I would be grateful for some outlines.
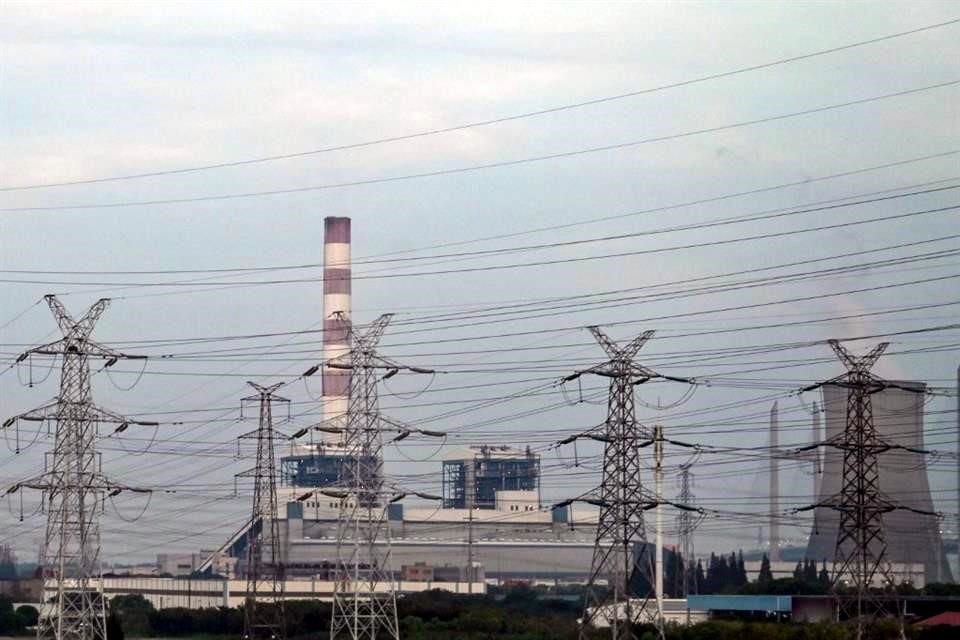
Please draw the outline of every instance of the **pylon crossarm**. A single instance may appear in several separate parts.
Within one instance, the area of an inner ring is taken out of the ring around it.
[[[40,490],[44,490],[50,487],[49,483],[43,480],[45,476],[41,475],[25,480],[20,481],[10,486],[4,491],[3,496],[12,495],[25,488]]]
[[[275,391],[287,384],[283,382],[276,383],[272,385],[263,385],[250,381],[246,381],[245,383],[255,389],[259,393],[253,398],[260,399],[262,395],[267,395],[271,396],[271,400],[282,401],[290,401],[283,398],[273,395]]]
[[[655,333],[655,330],[647,330],[630,342],[620,352],[622,357],[628,359],[632,359],[639,351],[643,347],[647,341],[651,339]]]
[[[110,304],[110,300],[106,298],[101,299],[92,305],[79,321],[75,321],[55,295],[50,294],[43,296],[55,318],[57,323],[64,335],[74,334],[81,338],[89,335],[98,319]]]
[[[889,345],[889,342],[882,342],[876,346],[867,354],[859,359],[858,363],[861,369],[868,372],[874,365],[879,358],[885,351]]]
[[[841,344],[839,340],[833,339],[827,340],[827,342],[837,356],[844,364],[849,371],[855,370],[857,367],[857,361],[847,349]]]
[[[327,433],[336,434],[341,434],[346,428],[348,419],[346,414],[340,414],[320,422],[312,424],[298,431],[291,436],[291,440],[301,437],[311,430]]]
[[[0,426],[0,428],[5,429],[11,426],[18,420],[33,421],[37,422],[54,419],[57,417],[60,405],[59,399],[42,406],[8,418]]]
[[[362,334],[360,334],[355,326],[351,325],[350,332],[365,348],[374,348],[379,342],[386,328],[392,320],[394,314],[388,313],[380,316],[368,325],[362,328]]]
[[[880,381],[884,389],[896,389],[922,395],[936,395],[936,393],[923,388],[910,387],[905,385],[898,384],[894,382],[886,381]]]
[[[83,417],[87,420],[104,423],[112,423],[142,426],[158,426],[160,422],[154,421],[140,420],[126,416],[93,404],[88,404],[86,413]]]
[[[611,360],[619,358],[621,353],[619,346],[601,329],[597,326],[588,326],[587,328],[606,353]]]
[[[598,374],[598,372],[603,371],[609,368],[609,363],[604,362],[585,369],[579,370],[562,378],[558,382],[558,384],[564,384],[576,380],[584,375],[591,374]]]

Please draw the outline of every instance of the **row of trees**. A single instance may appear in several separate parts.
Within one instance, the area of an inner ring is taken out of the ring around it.
[[[763,554],[759,574],[752,582],[747,574],[742,550],[728,555],[711,553],[705,570],[702,561],[697,561],[696,565],[689,567],[680,553],[666,552],[664,566],[664,589],[667,597],[682,597],[688,594],[750,594],[755,593],[819,595],[828,592],[830,580],[825,561],[819,568],[815,561],[806,559],[797,562],[792,578],[774,578],[768,556]],[[635,584],[635,593],[645,592],[646,583],[638,580]],[[684,573],[686,577],[687,592],[684,591]]]
[[[515,588],[500,596],[459,596],[443,591],[405,595],[398,600],[398,609],[403,637],[412,640],[445,640],[452,637],[470,639],[500,638],[522,640],[573,639],[577,637],[577,619],[581,605],[577,600],[542,599],[533,589]],[[109,640],[122,640],[122,636],[131,637],[241,636],[243,624],[242,609],[215,608],[198,610],[181,608],[157,609],[141,596],[120,596],[111,601],[111,618],[119,621],[123,635],[110,634]],[[290,601],[285,603],[286,637],[325,638],[330,626],[331,607],[329,603],[314,601]]]
[[[686,574],[686,582],[688,593],[701,594],[726,593],[735,593],[749,583],[742,552],[731,552],[729,556],[711,553],[705,570],[702,561],[697,561],[696,565],[690,566],[679,553],[669,551],[665,553],[664,570],[664,590],[667,597],[682,597],[687,594],[684,591],[684,574]],[[645,586],[638,583],[638,593]]]
[[[534,589],[519,587],[504,592],[480,596],[460,596],[441,591],[404,595],[398,602],[402,637],[408,640],[571,640],[578,638],[579,601],[555,598]],[[206,636],[240,637],[243,615],[240,609],[156,609],[141,596],[124,596],[112,600],[109,640],[122,640],[123,636],[176,638],[201,635]],[[711,621],[687,627],[668,624],[667,640],[853,640],[854,630],[847,625],[828,623],[773,623],[758,621]],[[288,638],[328,639],[330,619],[330,604],[316,601],[291,601],[285,604]],[[909,640],[951,640],[956,637],[954,628],[908,629]],[[899,637],[897,625],[888,621],[869,626],[864,640],[893,640]],[[643,628],[637,635],[642,640],[655,640],[653,628]],[[588,635],[591,640],[609,637],[609,630],[600,629]]]

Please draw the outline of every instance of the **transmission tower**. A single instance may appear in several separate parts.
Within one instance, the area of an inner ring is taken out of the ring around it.
[[[585,597],[585,609],[580,636],[585,639],[592,618],[598,615],[609,619],[613,640],[632,640],[636,638],[636,625],[651,622],[657,625],[659,636],[663,637],[662,612],[657,610],[656,598],[651,606],[650,588],[639,601],[633,598],[633,585],[639,582],[653,586],[653,559],[647,548],[643,511],[661,504],[660,496],[650,497],[644,493],[641,478],[640,448],[654,442],[649,430],[638,423],[635,416],[634,386],[658,378],[689,382],[689,380],[659,374],[634,362],[636,354],[655,332],[647,331],[622,348],[597,327],[593,326],[588,328],[609,357],[607,361],[566,377],[563,381],[571,381],[587,373],[609,378],[608,410],[603,436],[593,438],[604,441],[603,472],[598,499],[593,501],[600,509],[591,567]],[[599,591],[599,581],[605,578],[609,587],[609,595]]]
[[[142,359],[146,357],[124,354],[93,341],[90,337],[98,320],[109,304],[109,299],[98,300],[78,321],[72,317],[54,295],[46,295],[45,299],[63,335],[61,339],[32,349],[19,356],[17,363],[35,355],[61,356],[62,360],[59,394],[56,401],[6,420],[2,427],[9,427],[19,420],[56,422],[53,450],[47,454],[44,474],[11,487],[9,493],[24,487],[41,489],[47,517],[45,534],[41,551],[43,603],[37,628],[38,638],[45,640],[106,640],[106,606],[100,569],[101,545],[99,518],[103,510],[105,498],[131,488],[111,482],[103,475],[95,445],[101,423],[116,424],[115,433],[121,432],[131,425],[157,426],[156,422],[133,420],[94,405],[90,385],[90,358],[105,359],[104,369],[123,359]]]
[[[289,403],[288,399],[275,395],[282,383],[265,387],[248,381],[248,384],[256,390],[256,395],[243,398],[242,402],[256,402],[259,407],[259,424],[256,430],[240,436],[241,439],[255,439],[257,444],[256,467],[241,473],[237,477],[254,477],[254,490],[246,562],[246,592],[244,608],[244,627],[243,636],[244,640],[276,639],[285,637],[284,593],[285,583],[285,560],[282,556],[282,542],[280,537],[278,520],[277,475],[274,445],[276,432],[273,426],[273,402]]]
[[[845,430],[835,438],[813,445],[834,447],[843,453],[842,483],[840,492],[828,500],[804,509],[824,507],[838,511],[840,520],[834,554],[832,592],[837,598],[839,618],[856,621],[856,638],[862,638],[866,622],[885,613],[892,602],[900,619],[903,638],[902,613],[896,600],[894,575],[888,558],[882,515],[901,508],[925,515],[937,515],[896,504],[880,491],[879,455],[892,449],[904,449],[919,453],[927,452],[888,443],[880,438],[874,425],[871,396],[886,388],[894,387],[911,391],[915,390],[888,382],[869,372],[890,343],[881,343],[864,356],[855,357],[836,340],[830,340],[829,344],[848,372],[826,382],[806,387],[804,391],[832,384],[848,388]]]
[[[350,398],[345,424],[342,430],[346,458],[340,473],[340,504],[337,535],[337,557],[330,639],[371,640],[378,638],[399,639],[394,576],[390,566],[391,546],[389,524],[386,511],[387,503],[396,498],[387,498],[384,488],[382,448],[384,431],[399,431],[408,435],[416,430],[384,416],[379,411],[378,382],[403,370],[419,373],[433,373],[429,370],[402,365],[377,354],[377,346],[393,315],[386,313],[361,331],[349,324],[350,352],[326,362],[328,368],[350,370]],[[347,322],[341,313],[337,319]]]
[[[680,537],[681,555],[685,561],[682,579],[682,592],[684,596],[698,593],[698,586],[696,580],[694,540],[693,536],[694,528],[694,519],[692,513],[687,510],[681,510],[677,518]],[[680,466],[680,492],[678,500],[681,504],[693,505],[694,496],[692,492],[692,486],[693,478],[690,469],[692,464],[685,464]]]

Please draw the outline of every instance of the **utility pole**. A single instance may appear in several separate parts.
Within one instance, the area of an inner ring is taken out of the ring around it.
[[[90,380],[90,358],[104,359],[104,369],[123,359],[146,359],[119,352],[94,341],[90,337],[98,320],[109,304],[109,299],[100,299],[78,320],[74,319],[54,295],[46,295],[45,299],[63,335],[61,339],[29,350],[16,359],[21,362],[35,355],[61,356],[62,360],[59,393],[56,401],[6,420],[2,427],[7,428],[20,421],[56,421],[54,448],[46,456],[44,474],[11,487],[7,494],[24,487],[41,489],[47,518],[41,555],[42,601],[37,633],[41,640],[106,640],[106,608],[101,571],[101,541],[99,521],[106,499],[126,490],[145,491],[119,485],[108,480],[102,473],[100,458],[95,446],[101,424],[116,424],[113,433],[120,433],[132,425],[158,426],[156,422],[133,420],[93,404]]]
[[[656,551],[655,564],[655,576],[656,614],[655,624],[662,638],[663,634],[663,584],[664,562],[663,535],[663,504],[662,500],[663,486],[663,427],[657,424],[654,428],[655,482],[655,490],[657,501],[655,516],[656,521],[655,542]]]
[[[815,499],[819,501],[823,471],[823,464],[820,450],[818,448],[813,451],[813,472],[814,476],[813,493]],[[811,411],[813,434],[813,442],[819,442],[823,439],[821,425],[821,415],[820,408],[817,402],[813,402]]]
[[[259,409],[258,429],[238,437],[242,439],[255,439],[257,444],[256,464],[253,469],[240,473],[238,477],[254,477],[254,488],[246,563],[246,590],[244,608],[243,640],[277,640],[285,637],[284,591],[285,587],[285,560],[282,556],[278,519],[277,474],[274,445],[276,433],[273,426],[273,402],[289,403],[288,399],[275,395],[282,383],[265,387],[249,381],[248,384],[256,390],[256,395],[243,398],[242,402],[257,402]]]
[[[471,505],[468,511],[468,570],[467,574],[468,580],[468,593],[472,596],[473,590],[474,559],[473,554],[474,539],[473,536],[473,509]]]
[[[890,343],[881,343],[864,356],[855,357],[836,340],[828,340],[829,345],[847,369],[846,373],[831,380],[806,387],[802,391],[818,388],[826,384],[834,384],[848,389],[845,431],[837,437],[800,449],[807,450],[820,446],[834,447],[843,453],[843,475],[840,493],[814,505],[796,510],[803,511],[819,507],[829,508],[838,512],[840,519],[835,547],[831,590],[837,599],[839,618],[855,620],[856,626],[856,639],[862,639],[866,621],[883,613],[891,602],[895,605],[900,623],[900,635],[904,637],[902,612],[895,593],[896,582],[887,554],[887,546],[882,520],[883,514],[899,509],[907,510],[923,515],[937,515],[891,502],[880,490],[879,455],[896,448],[922,454],[927,452],[885,442],[879,437],[874,423],[871,400],[873,394],[890,387],[923,393],[882,379],[869,372]],[[879,587],[883,593],[874,595],[873,587]]]
[[[342,431],[346,460],[341,468],[337,538],[337,550],[330,638],[334,640],[345,638],[352,640],[399,639],[399,627],[397,617],[395,579],[390,567],[391,544],[383,475],[383,431],[398,430],[402,433],[394,441],[415,431],[431,435],[427,432],[409,427],[380,414],[377,383],[403,370],[416,373],[434,373],[430,370],[399,364],[378,354],[377,346],[393,314],[382,315],[362,332],[350,324],[344,314],[337,313],[336,318],[348,327],[350,351],[327,362],[328,369],[346,370],[350,373],[349,406]]]
[[[696,582],[696,567],[693,535],[694,525],[692,515],[688,510],[682,510],[678,516],[678,526],[681,544],[681,554],[685,561],[683,576],[683,592],[684,596],[698,593],[698,586]],[[680,504],[692,505],[694,497],[692,491],[692,485],[693,479],[690,470],[691,466],[688,462],[680,467],[681,475],[681,488],[679,498]]]
[[[649,587],[654,577],[642,511],[656,506],[662,498],[644,495],[641,476],[640,448],[653,443],[650,432],[636,421],[633,387],[655,378],[691,382],[686,379],[662,375],[633,362],[637,353],[655,332],[647,331],[622,348],[596,326],[588,328],[609,357],[607,361],[565,377],[562,382],[569,382],[589,373],[609,379],[608,409],[602,435],[574,436],[558,444],[575,441],[580,436],[604,442],[603,473],[598,498],[584,500],[600,507],[591,568],[585,593],[585,608],[580,631],[581,640],[589,636],[588,627],[595,615],[609,619],[612,640],[636,640],[636,625],[648,619],[659,623],[662,619],[658,600],[654,598],[657,611],[649,612],[650,591],[638,602],[632,597],[635,580],[644,580]],[[598,581],[605,577],[612,596],[606,596],[598,590]],[[661,639],[663,634],[662,624],[658,629]]]

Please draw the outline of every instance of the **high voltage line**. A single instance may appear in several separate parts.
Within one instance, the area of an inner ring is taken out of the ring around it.
[[[122,201],[107,203],[67,203],[56,205],[10,207],[0,208],[2,213],[21,213],[51,211],[102,209],[222,201],[346,188],[412,180],[516,166],[549,160],[573,157],[601,152],[630,148],[652,143],[668,141],[809,115],[901,97],[958,85],[960,80],[950,80],[919,87],[766,117],[753,119],[671,134],[644,138],[636,140],[509,160],[409,174],[388,176],[343,182],[293,188],[162,199]]]
[[[439,260],[449,258],[474,259],[483,257],[576,246],[727,226],[821,212],[910,197],[953,191],[960,185],[940,186],[889,195],[878,195],[960,180],[960,176],[847,196],[787,207],[782,207],[734,217],[597,237],[530,245],[510,246],[492,249],[399,258],[377,258],[352,260],[352,265],[382,264],[426,260]],[[323,268],[322,262],[300,265],[284,265],[229,269],[222,269],[131,271],[67,271],[24,269],[0,269],[0,273],[21,275],[147,275],[206,273],[223,273],[227,275],[253,274],[273,271]],[[92,285],[114,284],[127,287],[184,285],[209,286],[241,285],[246,283],[207,282],[215,277],[165,283],[133,283],[71,282],[16,280],[0,280],[4,282]],[[652,209],[646,209],[630,215],[660,211],[682,205],[668,205]],[[354,279],[375,277],[376,271],[354,274]],[[255,282],[248,284],[275,284],[289,281]],[[310,282],[322,281],[322,277],[302,280]]]
[[[960,22],[958,18],[872,38],[762,63],[747,66],[620,94],[494,118],[378,139],[351,143],[283,154],[141,173],[68,181],[41,183],[16,186],[0,186],[0,191],[16,191],[130,180],[142,178],[181,174],[276,161],[390,143],[524,119],[611,102],[760,70],[848,50],[954,25]]]

